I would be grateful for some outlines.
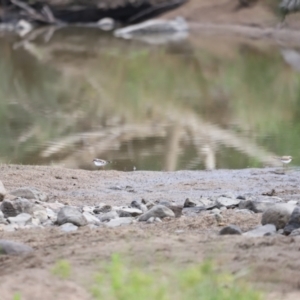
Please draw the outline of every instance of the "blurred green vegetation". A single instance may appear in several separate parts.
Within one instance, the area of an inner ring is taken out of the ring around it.
[[[145,300],[150,299],[165,300],[172,299],[177,300],[181,299],[222,300],[230,300],[234,299],[245,300],[257,300],[262,299],[261,293],[249,288],[242,280],[237,280],[229,274],[216,271],[211,261],[206,261],[201,265],[180,270],[176,270],[176,272],[168,273],[170,270],[147,271],[144,269],[136,267],[133,268],[128,266],[122,261],[118,255],[114,254],[111,262],[103,272],[99,272],[95,277],[95,282],[92,288],[92,294],[95,299],[120,300],[130,300],[134,299]]]
[[[277,47],[269,45],[245,43],[232,45],[232,55],[224,56],[201,46],[195,47],[192,42],[186,42],[173,48],[169,46],[153,47],[121,41],[107,40],[107,46],[111,42],[113,46],[98,51],[86,49],[89,55],[56,50],[58,46],[67,48],[63,39],[55,40],[55,44],[33,44],[35,50],[30,53],[24,49],[13,50],[11,41],[1,39],[0,44],[0,55],[5,58],[0,63],[0,160],[9,163],[46,163],[63,158],[74,148],[80,148],[82,144],[70,145],[66,152],[59,153],[55,157],[43,158],[40,154],[50,142],[83,132],[101,131],[113,127],[121,128],[125,125],[132,124],[136,126],[152,123],[165,125],[172,124],[179,118],[187,122],[191,115],[247,139],[273,153],[294,156],[294,163],[299,165],[298,150],[300,143],[298,137],[300,122],[299,114],[300,102],[300,75],[284,62]],[[251,166],[261,166],[259,161],[222,144],[217,144],[217,166],[225,168],[241,168]],[[193,155],[197,153],[187,129],[186,141],[180,141],[180,156],[177,168],[184,168]],[[139,169],[161,169],[163,152],[139,158]],[[223,41],[216,40],[214,48],[222,48]],[[132,138],[132,145],[138,144],[139,138]],[[125,162],[127,148],[123,146]],[[39,52],[39,61],[34,51]],[[202,162],[195,168],[202,168]],[[160,136],[160,141],[164,144],[164,139]],[[138,148],[133,151],[138,154]]]

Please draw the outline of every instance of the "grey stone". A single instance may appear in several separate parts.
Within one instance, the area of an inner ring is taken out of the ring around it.
[[[288,235],[296,229],[300,228],[300,207],[296,206],[298,207],[295,207],[288,221],[286,226],[284,228],[284,234]]]
[[[220,210],[221,212],[224,211],[228,210],[227,207],[223,206],[219,208],[221,209]]]
[[[84,206],[82,209],[83,212],[86,212],[93,213],[93,212],[95,208],[95,207],[88,206]]]
[[[56,224],[61,225],[65,223],[71,223],[77,226],[83,226],[87,224],[87,222],[85,218],[82,214],[77,208],[69,206],[64,206],[66,207],[61,208],[59,212],[58,212]]]
[[[300,234],[300,228],[296,229],[294,229],[290,234],[290,236],[299,236]]]
[[[164,205],[174,212],[176,218],[177,218],[181,217],[183,208],[183,206],[170,203],[168,205]]]
[[[276,229],[275,225],[271,224],[265,224],[267,225],[259,226],[257,227],[252,230],[251,230],[242,234],[245,236],[250,237],[260,237],[272,235],[276,233]]]
[[[257,198],[254,200],[249,200],[241,201],[239,205],[239,208],[242,209],[248,209],[256,213],[263,212],[267,210],[269,208],[278,203],[280,203],[283,201],[279,198],[277,197],[259,197],[261,198]]]
[[[182,210],[182,214],[186,216],[195,216],[204,211],[206,211],[206,208],[204,207],[187,207]]]
[[[52,202],[48,203],[50,202],[46,203],[42,203],[44,204],[42,205],[48,209],[52,209],[51,210],[57,213],[61,208],[65,206],[65,205],[61,203],[56,201],[57,202],[50,203]]]
[[[156,205],[147,212],[139,217],[138,221],[147,221],[149,218],[154,217],[162,218],[167,217],[175,217],[175,215],[173,211],[165,206],[161,205]]]
[[[47,217],[53,222],[56,222],[57,220],[57,215],[52,209],[48,208],[46,208]]]
[[[16,242],[5,240],[0,240],[0,254],[15,255],[20,255],[27,254],[34,251],[33,250],[31,247],[30,247],[24,244]]]
[[[160,223],[163,221],[161,219],[157,217],[155,218],[156,217],[152,217],[148,219],[147,222],[148,223]]]
[[[219,233],[221,235],[241,235],[242,233],[241,229],[238,226],[234,225],[231,225],[227,226],[221,229]]]
[[[133,222],[133,218],[127,218],[123,217],[125,218],[119,218],[113,219],[106,223],[105,224],[106,227],[110,227],[111,228],[120,226],[124,225],[128,225],[132,223]]]
[[[254,195],[250,193],[245,193],[247,194],[237,196],[237,199],[244,200],[253,200],[255,199],[255,195]]]
[[[141,200],[142,204],[146,205],[148,211],[149,210],[156,205],[155,204],[155,203],[151,201],[148,201],[144,199]]]
[[[8,232],[12,232],[17,230],[19,227],[17,224],[11,224],[3,225],[5,224],[0,224],[1,231],[2,230]]]
[[[8,220],[10,224],[18,224],[19,226],[26,225],[31,223],[32,217],[30,214],[24,213],[22,213],[14,217],[9,217]]]
[[[217,208],[215,208],[211,210],[212,215],[213,214],[217,214],[221,212],[221,210]]]
[[[183,206],[185,208],[189,207],[193,207],[197,206],[197,203],[193,201],[192,201],[188,198],[186,198],[186,199]]]
[[[78,228],[79,227],[71,223],[65,223],[59,227],[63,232],[72,232],[77,230]]]
[[[275,225],[277,230],[280,229],[284,228],[288,222],[295,207],[294,205],[285,203],[278,203],[269,208],[263,213],[261,221],[262,225],[269,224],[273,224]]]
[[[7,193],[5,188],[1,180],[0,183],[0,202],[3,201]]]
[[[28,199],[33,199],[38,200],[44,202],[48,201],[48,195],[45,193],[33,187],[22,187],[11,192],[11,194],[17,197],[20,197]]]
[[[216,222],[217,220],[218,225],[224,224],[223,223],[223,218],[221,214],[217,213],[215,214],[214,215]]]
[[[43,223],[47,221],[48,219],[48,214],[46,209],[42,209],[44,210],[35,210],[33,213],[33,217],[39,220],[41,224],[42,223]]]
[[[5,224],[6,222],[6,220],[5,220],[3,212],[0,210],[0,224]]]
[[[135,217],[143,214],[143,211],[139,209],[135,208],[122,208],[117,211],[117,212],[121,218],[120,213],[122,213],[123,211],[124,214],[127,213],[130,215],[128,216]]]
[[[5,217],[12,217],[16,216],[21,213],[25,213],[32,214],[34,204],[30,201],[24,198],[18,198],[14,200],[5,200],[1,203],[0,208],[0,209],[3,213]]]
[[[97,216],[101,222],[106,222],[119,217],[117,212],[116,211],[113,211],[109,212],[102,214],[99,216]]]
[[[207,209],[212,209],[216,207],[215,202],[215,200],[207,198],[200,198],[199,203],[198,202],[197,206],[203,206]]]
[[[96,208],[92,211],[96,214],[105,213],[112,211],[112,206],[110,205],[103,205],[105,206],[95,207]]]
[[[132,201],[130,205],[132,208],[136,208],[140,210],[144,213],[147,211],[148,211],[148,209],[146,205],[142,203],[138,203],[135,199],[134,201]]]
[[[84,216],[88,224],[100,225],[98,224],[100,224],[100,220],[95,216],[88,212],[83,212],[83,216]]]
[[[240,199],[235,199],[224,197],[223,196],[218,198],[217,198],[216,202],[216,206],[219,208],[223,206],[228,207],[226,208],[230,208],[237,207],[241,201]]]

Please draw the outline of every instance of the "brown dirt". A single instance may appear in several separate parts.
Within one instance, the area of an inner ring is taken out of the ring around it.
[[[250,271],[245,277],[257,287],[266,291],[266,299],[299,299],[300,275],[300,264],[299,260],[300,238],[279,236],[260,238],[247,238],[240,236],[218,236],[219,227],[212,216],[205,212],[196,217],[184,217],[174,220],[166,220],[160,224],[136,224],[126,227],[112,229],[100,228],[92,230],[88,228],[80,228],[76,233],[62,234],[57,228],[11,232],[0,232],[0,238],[23,242],[33,247],[36,251],[26,257],[18,257],[0,256],[0,279],[1,300],[12,299],[14,294],[19,291],[23,300],[50,299],[91,299],[87,291],[93,275],[98,269],[100,264],[109,260],[112,252],[118,252],[132,263],[152,267],[170,265],[177,267],[193,265],[208,257],[212,257],[220,268],[235,273]],[[1,179],[8,191],[24,186],[34,186],[48,193],[52,202],[56,200],[75,205],[92,205],[102,202],[109,204],[127,204],[134,200],[146,199],[155,201],[160,199],[171,200],[181,203],[188,197],[198,199],[202,196],[217,195],[230,192],[236,195],[248,192],[259,195],[274,188],[277,196],[286,200],[299,198],[299,187],[300,179],[297,171],[292,169],[284,175],[275,174],[273,169],[222,170],[214,171],[139,172],[93,171],[75,170],[52,167],[2,165],[0,169]],[[261,214],[247,215],[228,210],[224,214],[225,224],[237,224],[245,231],[259,225]],[[61,259],[68,259],[71,263],[73,271],[70,279],[62,281],[52,274],[51,270],[56,262]],[[110,189],[118,185],[122,190]]]

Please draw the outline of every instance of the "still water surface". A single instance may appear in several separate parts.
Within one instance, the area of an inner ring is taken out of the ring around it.
[[[0,37],[0,163],[60,165],[72,168],[95,169],[91,161],[96,157],[114,161],[106,169],[125,170],[161,170],[235,168],[274,166],[279,164],[274,155],[290,155],[294,157],[292,164],[296,167],[300,162],[299,150],[300,122],[300,74],[297,70],[297,51],[271,42],[241,40],[212,36],[193,36],[178,44],[151,45],[138,41],[127,41],[114,38],[109,34],[104,34],[95,29],[65,28],[50,33],[46,31],[24,40],[11,36]]]

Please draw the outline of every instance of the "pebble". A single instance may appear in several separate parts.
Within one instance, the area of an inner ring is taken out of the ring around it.
[[[14,217],[9,217],[8,220],[10,224],[16,224],[20,226],[23,226],[31,223],[32,220],[32,216],[30,214],[24,213],[22,213]]]
[[[275,204],[271,207],[270,207],[263,213],[261,223],[263,225],[269,224],[273,224],[275,225],[277,230],[280,229],[284,228],[287,224],[290,218],[295,207],[295,205],[284,203],[277,203],[279,204]]]
[[[112,206],[110,205],[103,205],[105,206],[95,207],[96,208],[92,211],[96,214],[105,213],[112,211]]]
[[[229,225],[225,227],[220,230],[219,234],[222,235],[241,235],[242,233],[242,231],[238,226],[234,225]]]
[[[0,224],[5,224],[6,222],[6,220],[5,220],[3,212],[0,210]]]
[[[33,250],[31,247],[30,247],[24,244],[7,240],[0,240],[0,254],[15,255],[20,255],[27,254],[34,251]]]
[[[299,228],[300,228],[300,207],[296,206],[298,207],[295,207],[288,221],[286,226],[284,228],[284,234],[287,235],[288,235]]]
[[[83,226],[87,224],[87,222],[85,218],[82,214],[77,208],[69,206],[65,206],[59,210],[56,223],[59,225],[61,225],[65,223],[71,223],[77,226]]]
[[[110,227],[111,228],[120,226],[124,225],[128,225],[132,223],[133,222],[133,218],[127,218],[123,217],[125,218],[119,218],[113,219],[106,223],[105,224],[106,227]]]
[[[35,188],[31,187],[22,187],[11,192],[10,194],[15,196],[18,197],[29,199],[33,199],[38,200],[44,202],[48,201],[49,199],[47,194]]]
[[[32,214],[34,204],[30,201],[24,198],[18,198],[14,200],[5,200],[1,203],[0,208],[0,209],[3,213],[5,217],[14,217],[21,213],[25,213]]]
[[[107,222],[111,220],[119,217],[118,213],[115,211],[112,211],[105,213],[98,216],[96,217],[102,222]]]
[[[86,211],[82,213],[84,214],[83,215],[86,220],[88,224],[100,225],[101,222],[100,221],[97,217],[90,213]]]
[[[129,216],[135,217],[143,214],[143,211],[142,210],[137,208],[132,207],[130,208],[122,208],[117,210],[117,212],[119,215],[120,217],[120,213],[124,213],[124,216],[126,213],[129,214]]]
[[[259,226],[257,227],[252,230],[251,230],[242,234],[245,236],[250,237],[260,237],[272,235],[276,233],[276,228],[274,224],[265,224],[267,225]]]
[[[169,217],[174,217],[175,219],[175,215],[173,211],[165,206],[161,205],[156,205],[147,212],[139,217],[138,221],[147,221],[149,218],[154,217],[162,218]]]
[[[240,199],[236,199],[224,197],[222,197],[224,196],[217,198],[216,202],[216,206],[219,208],[220,208],[224,206],[227,208],[230,208],[237,207],[241,201]]]
[[[59,227],[63,232],[69,232],[76,231],[78,228],[79,227],[71,223],[65,223]]]
[[[7,193],[5,188],[1,180],[0,183],[0,202],[3,201]]]

